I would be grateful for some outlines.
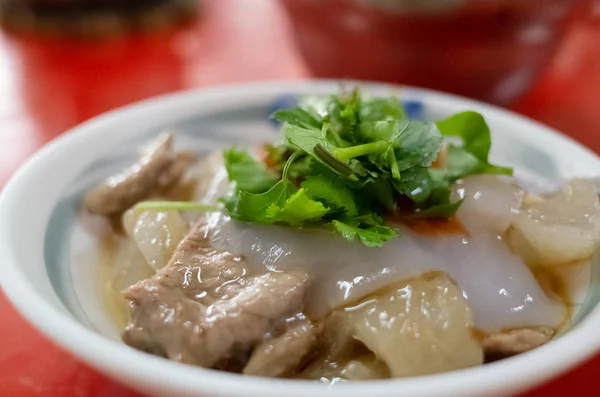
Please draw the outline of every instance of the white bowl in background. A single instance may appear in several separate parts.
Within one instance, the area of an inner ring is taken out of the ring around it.
[[[154,396],[220,397],[432,397],[507,396],[530,388],[575,366],[600,349],[600,308],[596,307],[600,293],[594,276],[589,283],[589,291],[579,310],[573,329],[545,346],[512,358],[474,368],[436,375],[403,379],[361,382],[330,386],[304,381],[249,377],[179,364],[132,349],[118,340],[118,334],[103,309],[94,284],[98,270],[85,261],[77,261],[78,253],[94,242],[77,221],[77,202],[87,186],[130,161],[138,145],[166,127],[177,131],[177,145],[205,151],[232,143],[247,144],[272,139],[278,130],[267,117],[276,107],[289,105],[302,95],[337,93],[340,81],[313,81],[259,83],[211,88],[170,95],[132,105],[92,119],[57,139],[38,152],[15,174],[0,196],[0,282],[7,296],[21,313],[50,339],[101,372],[135,389]],[[546,180],[600,175],[600,159],[587,149],[543,125],[503,110],[467,99],[426,90],[380,84],[344,82],[349,85],[357,84],[367,92],[376,95],[397,94],[403,101],[410,116],[435,120],[463,110],[475,110],[485,115],[493,135],[492,161],[513,166],[520,172]]]

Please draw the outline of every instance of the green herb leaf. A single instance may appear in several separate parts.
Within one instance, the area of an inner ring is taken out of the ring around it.
[[[454,145],[449,145],[447,157],[447,167],[452,178],[457,179],[468,175],[480,173],[501,174],[512,175],[513,169],[494,165],[488,162],[489,153],[491,146],[491,137],[490,130],[483,116],[477,112],[467,111],[452,116],[436,123],[442,135],[447,136],[460,137],[463,143],[462,147],[458,147]]]
[[[381,248],[383,243],[394,237],[398,236],[398,233],[389,227],[385,226],[372,226],[365,229],[347,224],[337,220],[333,220],[332,223],[333,228],[338,232],[346,239],[350,241],[354,241],[357,239],[368,247]]]
[[[294,194],[298,190],[293,183],[282,179],[266,192],[258,194],[245,191],[239,191],[231,197],[225,201],[225,207],[233,218],[242,221],[264,223],[272,223],[271,219],[272,217],[267,210],[273,205],[280,208],[284,205],[288,198]]]
[[[405,113],[401,103],[396,97],[391,97],[389,98],[376,98],[364,101],[360,109],[359,115],[362,122],[368,122],[373,121],[375,122],[385,120],[402,120],[406,119]]]
[[[301,150],[311,155],[315,156],[314,149],[317,144],[320,144],[327,149],[332,149],[334,145],[330,145],[321,129],[315,128],[306,128],[291,124],[285,124],[283,129],[286,140],[297,149]]]
[[[381,226],[383,223],[383,218],[373,212],[364,215],[362,215],[352,218],[349,222],[347,218],[342,218],[341,221],[345,222],[351,225],[356,225],[367,226]]]
[[[469,175],[486,173],[491,174],[495,174],[512,175],[513,169],[511,168],[498,166],[481,161],[474,155],[463,148],[458,147],[454,145],[448,145],[446,153],[446,166],[449,177],[453,180],[459,179]]]
[[[448,145],[446,152],[446,166],[448,175],[451,179],[455,180],[465,176],[477,173],[481,163],[474,155],[462,148],[452,145]]]
[[[389,169],[393,179],[400,180],[400,170],[397,163],[394,146],[397,145],[400,135],[410,122],[404,120],[401,127],[400,122],[394,120],[389,121],[367,122],[359,124],[358,129],[358,134],[363,141],[385,142],[387,144],[378,151],[369,154],[369,159],[373,164],[377,166],[379,170],[385,172]]]
[[[416,121],[411,121],[402,131],[396,144],[397,148],[395,154],[400,172],[408,169],[412,167],[430,167],[437,157],[442,145],[443,139],[439,131],[436,127],[434,123],[428,123]]]
[[[507,175],[512,176],[514,172],[514,168],[508,167],[500,166],[488,163],[481,166],[480,173],[489,174]]]
[[[264,193],[255,194],[244,191],[240,191],[225,201],[225,206],[233,218],[244,221],[270,224],[275,223],[282,223],[294,226],[299,226],[303,223],[319,220],[329,211],[323,204],[308,197],[305,189],[299,189],[287,179],[291,165],[301,154],[297,151],[289,158],[283,171],[283,179],[275,184],[270,190]]]
[[[311,198],[322,202],[333,210],[338,210],[347,215],[353,217],[358,214],[358,206],[356,197],[350,188],[333,173],[328,172],[317,175],[308,176],[302,185],[306,192]]]
[[[394,181],[394,188],[401,194],[409,197],[418,205],[426,203],[430,196],[432,188],[430,179],[427,168],[419,167],[414,167],[403,172],[399,181]]]
[[[299,226],[306,222],[314,222],[322,219],[325,214],[329,211],[322,203],[311,199],[306,193],[306,189],[301,188],[286,200],[285,204],[280,208],[273,204],[267,211],[269,216],[268,223],[284,223],[293,226]]]
[[[332,154],[324,147],[320,144],[317,144],[313,150],[316,158],[331,169],[340,175],[347,177],[351,177],[353,173],[351,168],[346,164]]]
[[[354,172],[352,166],[357,164],[350,161],[346,163],[334,156],[331,152],[338,147],[327,137],[327,128],[320,129],[312,128],[305,128],[290,124],[286,124],[283,128],[285,138],[287,142],[298,150],[302,151],[328,167],[336,173],[345,177],[351,177]]]
[[[381,140],[377,141],[343,148],[338,148],[334,149],[333,154],[335,157],[341,160],[347,160],[358,157],[368,155],[374,153],[380,153],[386,151],[391,145],[385,141]]]
[[[451,189],[451,181],[446,171],[444,170],[431,168],[427,170],[430,192],[427,202],[428,206],[442,205],[450,203]]]
[[[359,118],[360,98],[358,90],[353,90],[349,95],[343,96],[332,96],[328,108],[327,107],[328,113],[325,118],[325,121],[327,121],[332,132],[337,135],[340,139],[347,141],[353,141],[353,132]]]
[[[224,159],[225,167],[228,173],[229,180],[236,183],[237,189],[253,193],[261,193],[267,191],[276,184],[279,179],[278,175],[266,167],[264,163],[257,161],[246,152],[232,148],[224,151]]]
[[[287,224],[291,226],[299,226],[306,222],[312,222],[320,220],[329,210],[320,202],[310,199],[307,195],[305,189],[298,189],[290,182],[283,180],[267,192],[262,194],[252,194],[244,192],[240,192],[234,208],[226,205],[232,217],[235,219],[243,221],[269,224],[280,223]]]
[[[390,182],[384,177],[381,176],[377,178],[370,178],[360,191],[360,193],[366,197],[371,201],[378,204],[387,210],[394,211],[396,208],[396,201],[393,187]]]
[[[290,124],[299,126],[305,128],[312,128],[321,129],[322,125],[322,120],[319,114],[309,109],[305,109],[300,107],[298,107],[291,109],[285,109],[276,111],[272,116],[272,118],[280,122],[286,122]]]
[[[385,120],[383,121],[375,121],[361,122],[357,127],[358,136],[362,142],[369,142],[382,140],[394,145],[397,142],[400,132],[410,123],[407,121]]]
[[[491,146],[491,137],[489,128],[483,116],[477,112],[469,111],[456,114],[446,119],[436,123],[440,131],[443,136],[452,136],[461,138],[463,142],[463,148],[484,164],[488,162],[488,156]]]

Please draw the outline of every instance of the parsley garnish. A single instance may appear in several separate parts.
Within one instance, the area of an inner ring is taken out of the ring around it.
[[[457,179],[477,173],[512,174],[512,169],[489,164],[488,159],[491,142],[490,131],[483,117],[475,112],[467,111],[437,122],[408,120],[397,98],[366,98],[356,89],[349,94],[335,95],[324,101],[321,97],[317,106],[306,103],[296,108],[277,111],[271,116],[282,123],[282,145],[265,145],[268,166],[243,151],[232,149],[225,152],[225,164],[234,188],[231,195],[222,200],[230,216],[240,221],[286,225],[294,227],[322,227],[338,233],[348,240],[359,241],[368,247],[381,247],[384,242],[398,235],[397,231],[383,223],[384,213],[399,213],[409,218],[446,218],[454,215],[462,201],[451,202],[451,186]],[[452,137],[461,143],[447,143],[444,147],[444,137]]]

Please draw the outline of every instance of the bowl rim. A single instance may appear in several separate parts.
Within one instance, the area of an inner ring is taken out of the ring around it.
[[[81,139],[110,120],[134,118],[167,102],[186,104],[192,99],[199,101],[243,92],[264,95],[268,93],[307,92],[319,87],[337,87],[341,83],[358,85],[368,90],[396,89],[421,94],[426,98],[449,103],[458,103],[465,107],[519,123],[537,138],[542,138],[541,144],[563,145],[567,153],[593,159],[600,172],[600,158],[589,149],[552,129],[518,114],[470,99],[415,87],[352,80],[310,79],[233,84],[182,91],[140,101],[97,116],[71,129],[46,145],[31,157],[13,176],[0,194],[0,283],[7,297],[23,316],[50,339],[74,355],[111,377],[120,379],[131,385],[145,384],[146,390],[167,389],[191,395],[199,394],[244,397],[278,397],[285,395],[292,397],[304,397],[308,395],[338,397],[389,396],[391,392],[414,397],[436,397],[442,389],[447,397],[491,395],[526,390],[582,362],[600,348],[600,336],[596,333],[600,325],[600,307],[596,307],[583,321],[558,340],[527,353],[491,364],[440,374],[421,377],[340,384],[333,387],[299,380],[247,377],[177,363],[134,350],[121,343],[110,340],[83,325],[46,300],[34,287],[20,268],[18,255],[10,244],[11,219],[18,219],[19,197],[30,175],[43,166],[46,159],[58,150],[67,149],[74,139]]]

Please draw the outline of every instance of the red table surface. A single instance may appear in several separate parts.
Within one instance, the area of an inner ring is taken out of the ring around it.
[[[38,148],[67,129],[97,114],[143,98],[187,88],[242,81],[274,79],[300,79],[311,77],[294,45],[288,21],[276,1],[264,0],[207,0],[203,17],[195,24],[173,32],[125,39],[90,46],[75,42],[57,42],[20,38],[0,34],[0,186],[4,185],[12,173]],[[600,151],[600,136],[595,132],[600,126],[600,52],[600,17],[580,22],[567,37],[554,63],[536,86],[514,109],[560,130],[596,151]],[[24,322],[7,301],[0,294],[0,396],[25,397],[35,396],[70,397],[138,397],[135,393],[100,375],[55,346]],[[600,396],[600,355],[581,367],[529,393],[526,397]]]

